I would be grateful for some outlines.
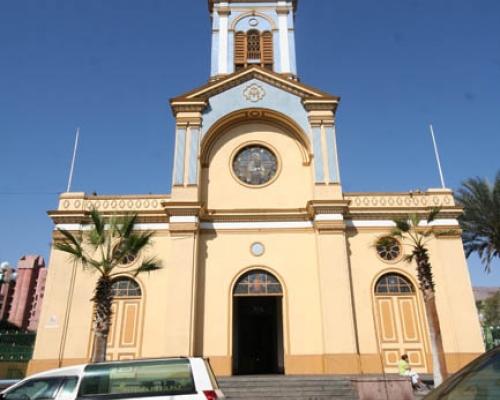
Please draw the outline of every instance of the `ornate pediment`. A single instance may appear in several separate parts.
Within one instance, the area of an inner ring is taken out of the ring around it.
[[[208,105],[208,100],[212,97],[252,80],[263,82],[301,98],[305,107],[310,108],[311,106],[322,107],[326,107],[335,112],[337,106],[340,98],[321,91],[306,85],[296,80],[287,78],[285,75],[279,74],[258,66],[252,66],[209,83],[194,90],[174,98],[170,102],[174,112],[185,111],[187,107]],[[262,98],[265,94],[258,85],[252,85],[245,94],[250,100]]]

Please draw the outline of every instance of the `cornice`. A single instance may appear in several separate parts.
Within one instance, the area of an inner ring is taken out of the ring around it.
[[[344,214],[347,212],[350,202],[346,200],[312,200],[307,203],[307,209],[309,214],[312,217],[319,214]]]
[[[335,113],[339,103],[339,99],[311,99],[307,98],[302,101],[304,108],[308,111],[331,111]]]
[[[273,209],[269,210],[255,209],[235,209],[213,210],[215,209],[204,210],[200,216],[201,221],[206,222],[270,222],[293,221],[309,221],[311,218],[309,214],[305,208],[299,208],[297,209]]]
[[[373,208],[351,208],[351,206],[345,216],[353,219],[374,220],[389,219],[402,218],[410,214],[415,214],[420,215],[424,220],[432,209],[432,207],[420,208],[397,207]],[[439,214],[439,218],[451,218],[455,219],[462,215],[462,209],[458,207],[442,208]]]
[[[271,1],[267,0],[226,0],[229,4],[233,4],[235,3],[239,4],[252,3],[268,3]],[[214,10],[214,6],[220,1],[218,0],[208,0],[208,5],[209,11],[211,14]],[[298,4],[298,0],[288,0],[291,4],[294,12],[297,10]]]
[[[208,103],[206,100],[171,100],[170,103],[172,109],[175,114],[182,112],[196,112],[201,113],[207,107]]]
[[[169,201],[167,202],[163,202],[162,205],[164,208],[165,212],[169,217],[176,216],[192,216],[199,217],[202,210],[202,203],[198,202],[173,202]]]

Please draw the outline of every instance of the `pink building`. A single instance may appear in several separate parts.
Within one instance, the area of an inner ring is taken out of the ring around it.
[[[0,318],[22,329],[26,329],[32,331],[36,331],[38,324],[44,292],[47,271],[43,257],[34,255],[28,255],[20,258],[18,262],[17,270],[9,269],[4,269],[2,283],[0,287]]]

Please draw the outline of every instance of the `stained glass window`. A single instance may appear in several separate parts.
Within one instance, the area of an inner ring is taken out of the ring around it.
[[[381,276],[376,285],[375,292],[377,294],[385,295],[398,294],[411,294],[415,292],[413,285],[404,277],[398,274],[392,273]]]
[[[277,171],[277,160],[275,155],[268,149],[259,145],[252,145],[245,147],[238,152],[233,161],[233,170],[236,176],[243,182],[250,185],[261,185],[270,181],[275,175]]]
[[[283,293],[281,285],[275,277],[267,272],[262,270],[254,270],[247,273],[240,278],[235,287],[234,292],[234,296],[251,296],[282,295]]]
[[[112,292],[114,297],[138,297],[142,295],[140,287],[137,282],[130,278],[122,277],[123,278],[118,278],[113,281],[112,288]]]

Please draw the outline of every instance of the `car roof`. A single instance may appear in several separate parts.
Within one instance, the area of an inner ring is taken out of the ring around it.
[[[72,375],[78,375],[82,373],[84,369],[88,364],[81,364],[77,365],[65,367],[49,370],[35,374],[29,376],[28,378],[53,377]]]
[[[127,360],[110,361],[106,361],[101,363],[91,364],[88,363],[54,369],[49,370],[32,375],[27,378],[54,377],[70,375],[77,375],[81,374],[88,365],[113,365],[125,363],[129,364],[137,362],[151,362],[165,360],[190,360],[198,358],[196,357],[164,357],[160,358],[147,358]]]

